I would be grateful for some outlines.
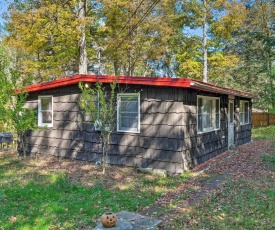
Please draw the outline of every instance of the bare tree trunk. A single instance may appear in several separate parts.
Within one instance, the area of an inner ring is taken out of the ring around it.
[[[203,19],[203,82],[208,82],[208,74],[207,76],[208,69],[207,64],[208,66],[207,59],[207,28],[206,29],[207,23],[207,0],[204,0],[203,3],[204,12]]]
[[[107,157],[109,148],[110,132],[107,132],[103,131],[102,135],[101,133],[102,138],[102,142],[103,148],[102,147],[103,160],[103,173],[105,176],[106,171],[107,161]]]
[[[26,157],[26,145],[24,135],[25,137],[24,132],[18,132],[18,138],[17,143],[18,141],[17,147],[18,145],[18,152],[20,157],[20,153],[19,149],[20,151],[20,146],[22,147],[23,155],[23,157]]]
[[[114,68],[115,76],[119,76],[119,70],[118,61],[116,60],[114,60],[114,61],[113,65],[114,63]]]
[[[87,74],[87,67],[88,63],[87,56],[86,44],[85,25],[84,20],[86,16],[86,1],[80,1],[78,7],[78,17],[80,25],[79,27],[80,37],[78,45],[79,53],[79,74]]]
[[[26,133],[25,130],[22,134],[22,139],[23,153],[24,157],[28,156],[27,155],[27,146],[28,142],[27,141]]]
[[[105,176],[106,170],[106,145],[104,135],[102,135],[102,146],[103,144],[102,150],[103,160],[102,164],[103,168],[103,173]]]
[[[274,110],[275,106],[275,100],[274,95],[275,97],[275,91],[274,86],[273,79],[270,79],[270,83],[271,97],[271,105]]]

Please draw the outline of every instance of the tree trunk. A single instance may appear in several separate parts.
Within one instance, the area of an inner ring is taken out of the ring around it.
[[[119,76],[119,68],[118,61],[116,60],[114,60],[114,64],[113,62],[114,66],[114,68],[115,76]]]
[[[207,27],[206,29],[207,23],[207,0],[204,0],[203,3],[204,12],[203,17],[203,82],[208,82],[208,69],[207,64],[208,66],[207,59]]]
[[[80,1],[78,7],[78,17],[80,25],[79,27],[80,37],[78,44],[79,54],[79,74],[87,74],[87,68],[88,62],[87,58],[86,41],[85,28],[85,24],[84,20],[86,16],[86,1]]]
[[[17,141],[18,153],[20,157],[20,147],[22,147],[23,155],[23,157],[26,157],[26,146],[25,139],[24,135],[25,136],[24,132],[18,132],[18,139]]]
[[[103,168],[103,173],[105,176],[106,170],[106,147],[104,138],[102,135],[102,150],[103,160],[102,164]]]
[[[103,162],[103,172],[104,176],[106,172],[107,161],[107,157],[109,148],[110,132],[100,131],[104,133],[101,134],[102,138],[102,142],[103,148],[102,146]]]

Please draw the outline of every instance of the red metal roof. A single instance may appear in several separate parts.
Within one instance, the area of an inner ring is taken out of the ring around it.
[[[212,84],[206,83],[200,81],[184,78],[176,78],[142,77],[138,77],[120,76],[120,77],[105,75],[76,75],[74,76],[68,77],[46,82],[31,85],[25,87],[26,91],[30,93],[59,87],[72,85],[81,82],[87,82],[94,83],[98,81],[104,83],[110,83],[116,80],[120,84],[144,85],[157,86],[162,86],[184,88],[191,88],[201,90],[201,91],[212,92],[223,94],[234,95],[249,98],[255,98],[258,96],[253,94],[232,89],[220,87]],[[21,92],[18,88],[15,92]]]

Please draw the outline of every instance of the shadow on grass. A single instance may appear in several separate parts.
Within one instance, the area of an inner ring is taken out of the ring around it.
[[[88,226],[94,226],[97,218],[105,212],[110,211],[117,212],[122,210],[135,211],[140,206],[146,206],[155,200],[160,194],[156,193],[148,195],[146,191],[137,192],[133,190],[113,191],[103,189],[102,183],[99,183],[91,189],[81,186],[72,184],[63,174],[56,173],[49,176],[37,176],[35,180],[32,180],[22,186],[13,184],[8,184],[1,187],[0,192],[0,212],[2,216],[0,220],[0,226],[4,229],[37,229],[62,228],[69,229],[84,228]]]
[[[118,181],[126,184],[123,186],[106,186],[105,181],[100,178],[96,180],[92,187],[83,186],[75,183],[69,178],[68,173],[52,171],[44,167],[33,167],[29,163],[28,159],[21,161],[14,156],[5,155],[0,155],[0,212],[1,216],[0,221],[0,229],[37,229],[41,230],[46,229],[87,229],[95,226],[97,220],[104,212],[135,211],[142,207],[148,206],[157,200],[161,195],[163,191],[155,188],[163,186],[171,188],[187,178],[173,178],[173,180],[166,178],[152,179],[152,183],[147,184],[146,181],[142,181],[141,178],[147,178],[141,174],[131,183],[131,177],[126,180]],[[114,180],[114,185],[118,182]],[[129,184],[124,182],[129,180]]]

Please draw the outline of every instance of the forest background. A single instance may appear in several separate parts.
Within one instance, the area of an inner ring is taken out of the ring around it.
[[[258,94],[259,98],[254,101],[254,108],[274,110],[275,106],[275,69],[274,65],[275,57],[275,0],[269,0],[138,0],[134,1],[122,0],[22,0],[7,1],[2,0],[1,41],[1,76],[5,76],[3,80],[9,80],[11,73],[16,72],[17,78],[15,86],[22,86],[23,82],[34,83],[56,79],[80,73],[94,73],[114,75],[191,78],[206,81],[210,83]]]

